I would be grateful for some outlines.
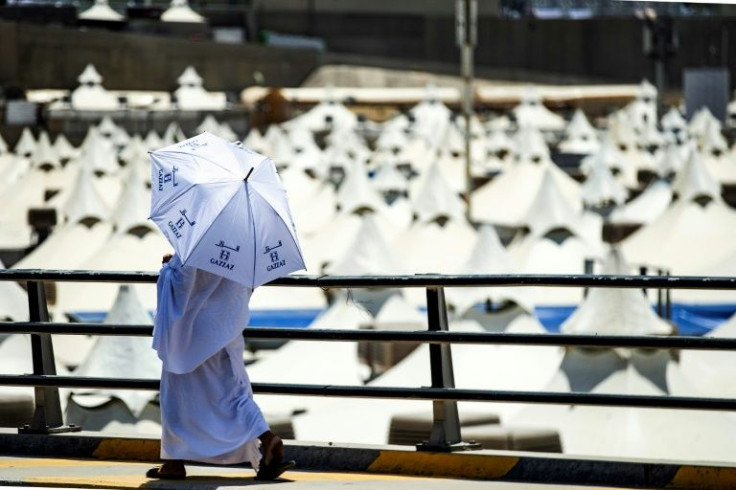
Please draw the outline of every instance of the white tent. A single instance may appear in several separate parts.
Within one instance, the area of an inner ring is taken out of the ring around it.
[[[565,122],[563,118],[549,110],[543,105],[541,97],[535,87],[530,84],[526,90],[519,105],[512,109],[513,114],[519,127],[526,126],[531,126],[544,131],[562,131],[565,127]]]
[[[558,146],[560,151],[565,153],[584,154],[591,154],[597,152],[600,148],[597,133],[586,117],[582,110],[576,109],[570,122],[565,129],[565,136]]]
[[[475,245],[466,261],[455,270],[456,274],[510,274],[516,271],[494,228],[488,224],[480,227]],[[533,305],[528,291],[524,288],[478,287],[468,287],[464,288],[446,288],[447,303],[455,306],[455,310],[461,314],[465,312],[476,304],[490,299],[494,302],[512,301],[524,308],[528,312],[533,312]]]
[[[638,223],[643,224],[652,222],[666,210],[672,200],[672,192],[671,185],[664,180],[656,180],[649,185],[639,196],[622,206],[613,210],[608,220],[613,223]]]
[[[171,252],[171,246],[160,233],[150,232],[141,237],[128,233],[115,235],[85,261],[78,266],[80,270],[134,271],[158,271],[163,254]],[[107,311],[113,306],[117,293],[117,288],[114,284],[84,283],[60,283],[57,287],[57,299],[56,310],[61,313],[76,312],[90,312]],[[154,310],[156,302],[156,294],[155,285],[146,283],[133,286],[146,309]]]
[[[672,410],[641,408],[624,408],[540,405],[528,407],[511,420],[511,423],[557,429],[560,434],[564,450],[566,454],[611,458],[637,458],[691,461],[728,461],[736,446],[736,441],[733,437],[736,421],[730,414],[710,411]],[[688,384],[667,351],[592,350],[588,352],[576,349],[568,351],[554,380],[547,386],[548,390],[558,392],[562,391],[640,395],[659,395],[676,394]]]
[[[284,382],[310,384],[361,385],[367,369],[360,364],[357,353],[357,344],[353,342],[335,342],[291,341],[264,359],[247,368],[250,378],[254,382]],[[372,322],[372,315],[352,301],[349,295],[339,294],[334,300],[330,307],[317,317],[308,328],[313,329],[357,329]],[[262,411],[267,414],[288,414],[302,410],[317,410],[328,403],[329,399],[317,397],[273,396],[256,395],[255,399]]]
[[[14,148],[14,152],[17,156],[26,157],[30,157],[35,149],[36,141],[31,131],[28,127],[24,127],[21,133],[21,135]]]
[[[708,197],[715,200],[721,200],[721,186],[713,177],[709,172],[703,163],[701,158],[697,151],[693,150],[690,154],[684,167],[677,175],[673,183],[673,191],[677,194],[679,199],[685,201],[690,201],[701,196]]]
[[[8,281],[0,281],[0,320],[5,321],[28,321],[29,317],[27,294],[24,289],[19,286],[16,282]],[[0,269],[5,269],[4,265],[0,260]],[[2,342],[2,335],[0,335],[0,342]]]
[[[585,299],[565,322],[561,325],[561,332],[566,334],[617,335],[667,335],[673,333],[673,328],[654,313],[645,295],[639,289],[627,288],[590,288]],[[601,273],[605,275],[624,275],[631,274],[630,268],[624,261],[619,251],[611,249],[606,258]]]
[[[417,217],[419,223],[427,223],[442,217],[458,221],[464,221],[465,211],[465,205],[459,197],[448,185],[446,180],[443,176],[438,163],[434,163],[429,169],[423,179],[418,191],[412,200],[414,213]]]
[[[123,376],[129,378],[158,379],[161,371],[161,363],[151,345],[150,337],[109,336],[99,336],[84,360],[75,371],[76,376],[110,378]],[[148,391],[103,389],[75,389],[69,393],[69,401],[67,407],[67,422],[90,426],[85,420],[73,420],[68,412],[79,413],[74,404],[93,412],[87,415],[88,419],[94,417],[96,426],[103,426],[116,418],[118,406],[109,403],[111,398],[122,400],[135,418],[139,417],[148,403],[155,399],[157,393]],[[129,285],[121,285],[115,302],[105,319],[104,324],[122,324],[153,325],[153,320]]]
[[[500,346],[487,345],[479,346],[457,344],[452,346],[455,385],[460,388],[510,390],[536,390],[546,385],[556,370],[562,357],[562,350],[556,347]],[[326,405],[319,411],[314,410],[295,418],[295,431],[299,439],[386,445],[391,417],[396,414],[431,408],[430,402],[403,400],[361,400],[341,399]],[[422,345],[390,370],[368,384],[372,386],[391,387],[414,387],[431,385],[428,345]],[[516,408],[494,404],[459,403],[460,413],[498,413],[502,409],[502,416],[512,414]],[[508,326],[507,331],[518,333],[539,333],[544,330],[531,316],[523,316]],[[451,322],[450,331],[483,332],[481,328],[475,321]]]
[[[371,184],[368,178],[366,169],[364,164],[360,162],[353,162],[346,170],[346,175],[337,192],[337,203],[342,213],[352,213],[366,208],[378,211],[383,209],[385,206],[384,200],[377,190]]]
[[[302,128],[314,132],[325,131],[334,129],[345,130],[352,130],[358,125],[357,115],[349,110],[345,105],[336,101],[328,100],[321,102],[307,111],[283,124],[284,128],[290,131],[296,128]]]
[[[548,160],[544,160],[539,163],[520,162],[511,166],[502,174],[476,190],[471,196],[473,220],[491,224],[517,227],[523,225],[529,209],[538,194],[546,174],[549,170],[569,205],[576,212],[582,209],[581,186],[558,167]]]
[[[79,154],[79,150],[72,145],[64,135],[65,134],[60,133],[56,138],[54,142],[54,149],[57,155],[62,162],[67,161],[76,158]]]
[[[176,103],[179,109],[196,111],[201,110],[212,110],[217,111],[225,109],[227,102],[225,93],[212,93],[208,92],[204,89],[202,79],[192,66],[188,66],[182,74],[177,80],[179,86],[174,92],[176,99]]]
[[[332,275],[384,275],[405,273],[403,265],[395,256],[395,252],[391,249],[376,222],[375,215],[367,214],[362,219],[361,227],[356,234],[353,242],[344,254],[327,267],[326,272]]]
[[[78,79],[80,86],[75,89],[71,94],[71,105],[74,110],[84,110],[103,111],[116,110],[120,108],[120,104],[116,96],[105,89],[102,85],[102,78],[95,68],[92,64],[88,64]]]
[[[87,218],[93,218],[104,222],[108,219],[110,212],[108,207],[102,198],[94,184],[94,178],[89,170],[85,168],[80,168],[74,186],[65,193],[67,197],[62,207],[62,213],[67,223],[76,223]]]
[[[684,132],[688,129],[687,121],[676,107],[672,107],[661,117],[661,126],[663,130],[675,133]]]
[[[700,396],[723,398],[736,398],[736,387],[731,381],[736,374],[736,351],[711,351],[684,349],[680,353],[680,370],[696,390]],[[736,338],[736,314],[727,321],[707,334],[706,337],[723,338]]]
[[[672,274],[686,274],[699,270],[704,270],[722,261],[736,250],[732,231],[736,225],[736,212],[732,210],[720,200],[715,200],[703,205],[693,201],[678,200],[655,220],[638,230],[623,242],[622,249],[625,256],[633,263],[668,268]]]
[[[602,158],[594,157],[591,164],[586,181],[582,184],[582,198],[584,203],[589,206],[600,206],[609,203],[623,204],[628,196],[628,191],[620,182],[616,180],[611,171]]]
[[[197,23],[204,23],[205,19],[191,8],[187,0],[172,0],[169,7],[161,16],[161,21],[166,22]]]
[[[112,212],[110,217],[118,233],[125,233],[137,226],[143,226],[148,228],[153,231],[158,229],[148,219],[150,212],[150,191],[146,186],[143,178],[137,165],[133,165],[127,170],[127,174],[124,185],[124,189],[117,203]]]
[[[39,135],[39,137],[34,148],[33,154],[31,156],[31,161],[32,167],[47,170],[57,169],[61,167],[60,159],[51,143],[47,131],[42,131]]]
[[[125,17],[114,10],[109,5],[108,0],[95,0],[93,6],[83,12],[78,14],[78,18],[84,20],[89,20],[109,22],[119,22],[124,21]]]
[[[391,242],[393,248],[397,253],[404,268],[410,273],[453,273],[457,266],[457,257],[467,257],[475,244],[476,233],[474,229],[463,220],[450,219],[443,225],[436,221],[424,222],[416,222],[408,229],[398,234]]]

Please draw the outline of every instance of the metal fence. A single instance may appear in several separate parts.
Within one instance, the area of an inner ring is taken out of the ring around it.
[[[336,288],[425,288],[427,300],[427,331],[326,330],[289,328],[247,328],[247,338],[319,341],[421,342],[429,344],[430,357],[431,387],[409,388],[387,387],[253,383],[254,393],[267,394],[424,400],[433,401],[433,428],[428,442],[418,445],[417,449],[446,451],[478,447],[461,441],[457,401],[502,402],[712,410],[736,410],[736,399],[666,396],[455,389],[450,344],[497,344],[615,348],[736,350],[736,339],[675,336],[671,337],[588,335],[482,333],[449,332],[444,287],[512,286],[639,288],[672,289],[736,289],[736,278],[726,277],[559,275],[414,275],[410,276],[292,276],[273,281],[269,286]],[[154,283],[158,274],[127,272],[13,270],[1,270],[0,280],[25,282],[28,294],[30,322],[0,322],[0,334],[31,333],[33,373],[22,375],[0,374],[0,385],[35,387],[35,408],[33,422],[18,432],[45,433],[72,431],[82,429],[64,425],[58,388],[100,388],[158,390],[159,381],[142,379],[99,378],[56,375],[51,335],[97,335],[150,336],[154,327],[142,325],[49,322],[44,283],[56,281],[79,282]]]

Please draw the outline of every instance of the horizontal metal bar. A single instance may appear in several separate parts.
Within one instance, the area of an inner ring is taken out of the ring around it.
[[[599,406],[709,410],[736,410],[736,399],[701,398],[689,397],[575,393],[504,391],[453,388],[423,388],[316,385],[261,383],[252,383],[254,392],[260,394],[392,399],[494,402]],[[0,375],[0,386],[49,386],[73,388],[159,390],[159,380],[130,379],[86,378],[66,376],[20,375]]]
[[[0,334],[25,334],[23,333],[35,334],[84,335],[125,336],[152,336],[154,326],[148,325],[110,324],[100,323],[51,323],[29,322],[0,322]]]
[[[617,276],[599,275],[461,275],[418,274],[412,275],[376,276],[289,276],[272,281],[267,285],[274,286],[338,288],[364,287],[369,288],[425,287],[487,287],[500,286],[593,287],[626,288],[701,289],[713,290],[736,289],[736,277],[664,276],[621,275]],[[76,282],[154,283],[159,274],[150,272],[34,270],[36,269],[0,270],[0,280],[9,280],[22,281],[26,280]]]
[[[444,344],[448,343],[485,345],[489,344],[543,346],[559,346],[621,348],[716,350],[736,350],[736,338],[719,338],[680,336],[669,337],[653,336],[572,335],[560,334],[518,334],[483,332],[409,331],[352,330],[247,327],[244,332],[247,339],[265,339],[319,341],[356,341],[426,343]],[[25,333],[47,333],[65,335],[146,336],[152,336],[153,327],[149,325],[137,325],[84,323],[0,322],[0,334]]]

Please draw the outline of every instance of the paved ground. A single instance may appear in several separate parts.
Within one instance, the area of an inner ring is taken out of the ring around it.
[[[333,473],[298,471],[287,472],[278,482],[264,483],[253,480],[254,473],[251,469],[228,467],[188,466],[189,479],[174,481],[151,480],[144,476],[145,471],[153,465],[146,463],[123,462],[77,459],[0,457],[0,488],[26,488],[30,486],[38,488],[121,489],[143,488],[160,489],[210,489],[225,488],[229,490],[268,488],[273,490],[273,485],[283,488],[317,489],[345,487],[365,489],[444,489],[448,488],[469,489],[481,488],[518,490],[533,489],[592,488],[564,486],[414,477],[360,473]]]

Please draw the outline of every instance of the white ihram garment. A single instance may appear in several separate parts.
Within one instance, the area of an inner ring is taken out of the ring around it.
[[[162,426],[161,459],[176,459],[221,464],[231,464],[249,461],[256,469],[260,459],[258,435],[270,430],[254,400],[251,387],[243,362],[244,341],[242,331],[248,322],[249,314],[248,304],[252,289],[208,272],[182,265],[176,256],[162,267],[158,283],[158,294],[153,345],[163,363],[160,392]]]

